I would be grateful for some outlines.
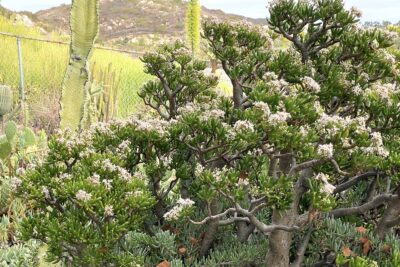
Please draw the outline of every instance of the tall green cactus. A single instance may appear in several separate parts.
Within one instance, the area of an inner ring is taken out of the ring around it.
[[[70,60],[65,75],[62,87],[62,94],[60,104],[60,115],[61,121],[60,126],[63,130],[68,127],[72,129],[80,129],[84,127],[83,122],[85,111],[85,102],[88,98],[88,93],[90,89],[90,80],[89,61],[98,32],[98,28],[99,14],[98,10],[99,0],[73,0],[72,3],[70,17],[71,36],[70,53]]]
[[[0,85],[0,117],[10,112],[12,105],[12,92],[10,87],[4,85]]]
[[[187,7],[186,16],[185,26],[186,30],[186,34],[187,40],[192,51],[193,55],[199,51],[200,47],[200,41],[201,37],[200,33],[201,27],[201,5],[199,0],[190,0]]]

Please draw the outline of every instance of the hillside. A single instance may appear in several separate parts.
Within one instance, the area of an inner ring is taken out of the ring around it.
[[[140,48],[151,45],[152,46],[170,40],[181,38],[184,36],[184,24],[186,5],[185,1],[179,0],[101,0],[100,9],[101,18],[100,21],[100,31],[99,42],[110,42],[116,45],[120,45],[125,47]],[[70,5],[63,5],[35,13],[34,16],[38,22],[48,29],[57,30],[64,32],[68,32],[68,20]],[[235,21],[245,20],[252,23],[259,24],[265,23],[264,19],[253,19],[231,14],[227,14],[220,10],[213,10],[203,7],[202,13],[203,19],[208,19],[215,18],[220,20]]]

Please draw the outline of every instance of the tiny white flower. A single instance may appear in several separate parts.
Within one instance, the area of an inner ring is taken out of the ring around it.
[[[106,205],[105,207],[104,216],[109,217],[113,216],[114,214],[113,210],[113,206],[111,205]]]
[[[95,185],[99,185],[100,183],[100,177],[99,175],[95,173],[96,174],[94,174],[87,179],[91,182],[91,183]]]
[[[271,112],[269,107],[267,103],[263,102],[255,102],[254,105],[254,107],[262,111],[265,117],[268,117],[269,116]]]
[[[319,84],[313,79],[310,77],[307,76],[303,78],[302,81],[306,89],[314,93],[319,93],[321,89]]]
[[[106,180],[102,180],[102,182],[106,188],[107,190],[111,190],[112,188],[112,180],[108,179],[104,179]]]
[[[336,187],[328,182],[329,176],[323,173],[319,173],[315,178],[323,182],[323,187],[320,189],[324,192],[328,194],[333,194]]]
[[[333,145],[331,144],[322,144],[324,145],[319,145],[317,149],[317,153],[320,157],[325,158],[332,158],[333,156]]]
[[[233,128],[238,132],[241,131],[246,131],[253,132],[254,130],[254,126],[250,121],[246,120],[240,120],[235,123]]]
[[[268,121],[270,124],[275,126],[285,122],[289,119],[291,118],[291,114],[286,112],[280,111],[274,114],[271,114],[268,119]]]
[[[82,190],[78,190],[78,191],[75,196],[76,198],[77,199],[81,201],[86,202],[90,200],[92,196],[91,194],[86,192],[87,191]]]
[[[22,180],[16,177],[12,177],[10,181],[10,186],[12,190],[15,190],[19,188],[22,184]]]

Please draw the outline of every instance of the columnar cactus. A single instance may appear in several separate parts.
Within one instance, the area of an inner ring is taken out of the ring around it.
[[[98,33],[98,20],[99,16],[98,11],[98,0],[74,0],[72,3],[70,19],[71,34],[70,57],[69,63],[67,68],[62,87],[62,94],[60,107],[61,128],[67,128],[76,129],[81,128],[84,121],[85,113],[85,103],[88,99],[88,93],[90,89],[90,74],[88,61],[90,58],[94,43]]]
[[[0,85],[0,117],[3,116],[9,112],[10,112],[12,105],[12,91],[10,87],[2,85]]]

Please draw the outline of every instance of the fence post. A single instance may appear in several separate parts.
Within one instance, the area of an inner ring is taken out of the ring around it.
[[[18,56],[19,63],[20,83],[20,87],[21,103],[21,107],[23,114],[25,127],[27,124],[26,118],[27,120],[27,118],[25,102],[25,95],[24,80],[23,63],[22,54],[21,39],[19,35],[17,36]]]

